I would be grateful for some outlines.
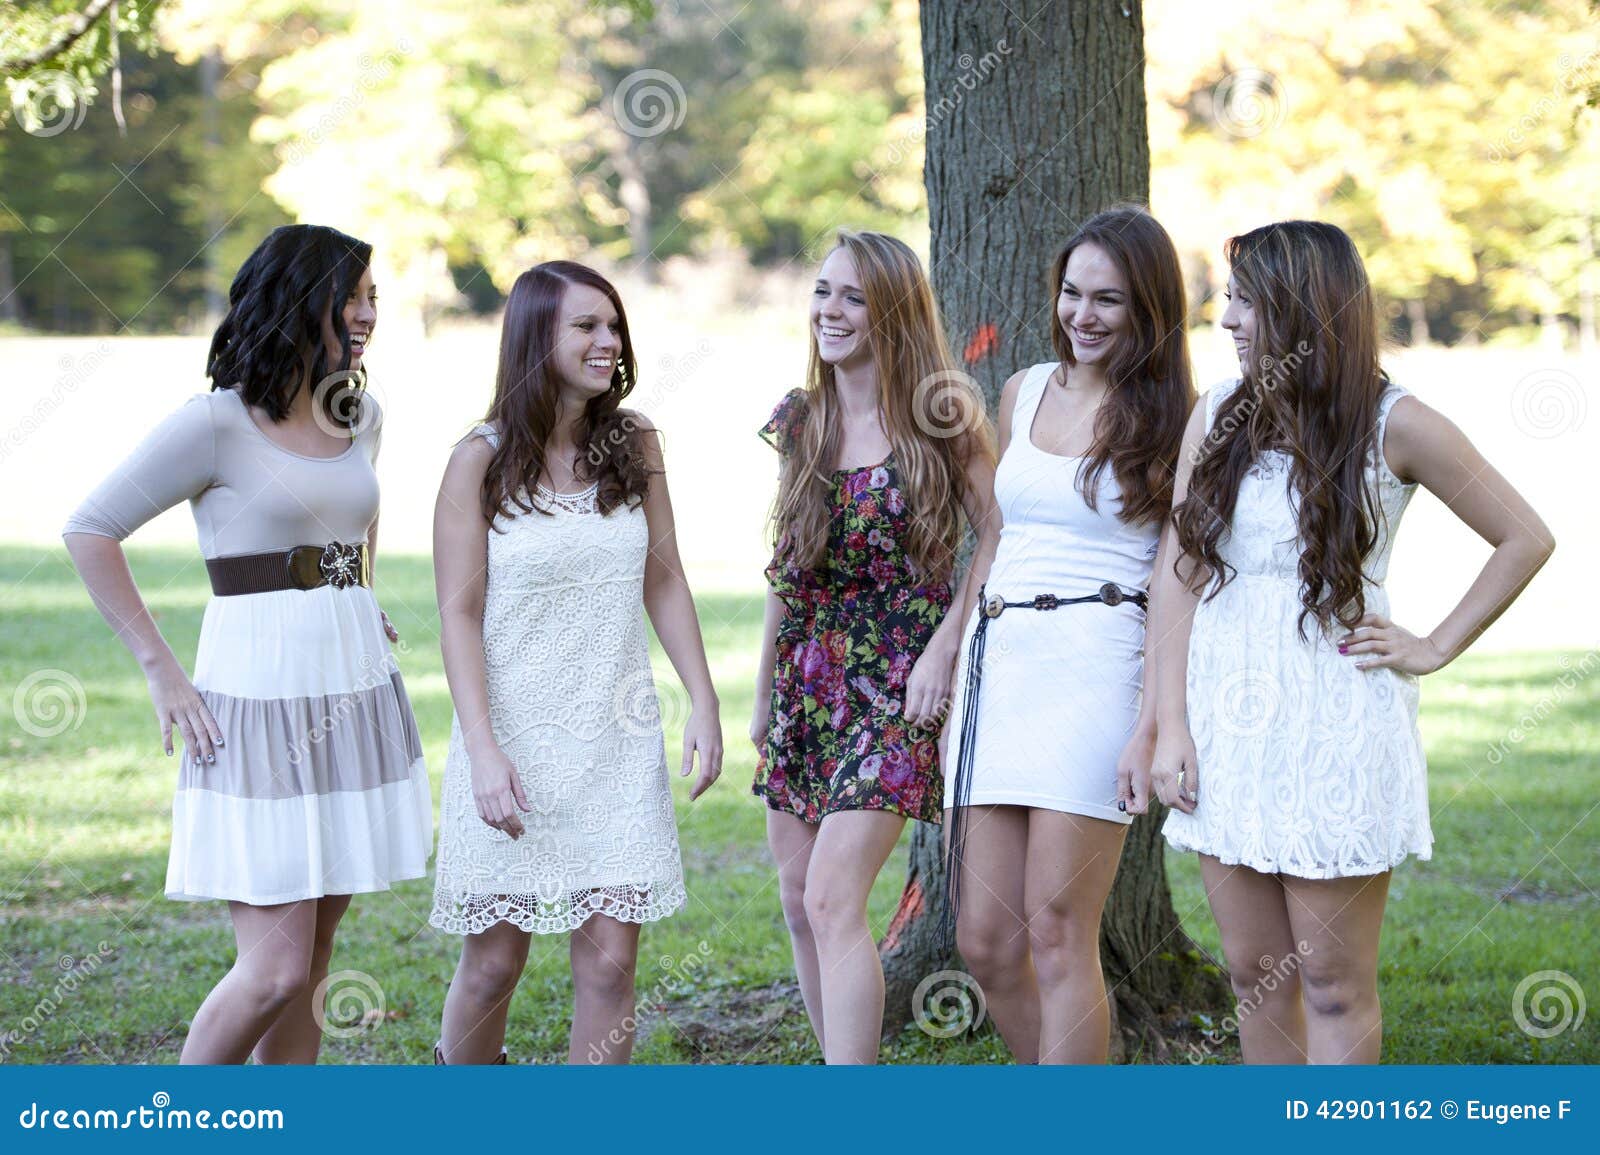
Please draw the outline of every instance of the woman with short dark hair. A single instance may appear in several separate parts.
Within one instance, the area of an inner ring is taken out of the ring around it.
[[[207,365],[213,391],[194,396],[164,420],[70,517],[63,535],[69,552],[97,607],[143,667],[168,756],[175,729],[183,740],[166,890],[169,899],[227,899],[235,926],[238,960],[197,1011],[182,1053],[184,1063],[315,1062],[321,1036],[319,1000],[337,926],[353,895],[424,875],[432,840],[431,797],[415,720],[388,642],[398,638],[370,591],[379,497],[375,471],[383,414],[363,390],[362,360],[377,320],[370,246],[331,228],[297,225],[276,229],[245,262],[229,290],[230,309],[214,336]],[[158,630],[130,573],[120,542],[145,522],[184,499],[191,504],[214,596],[206,607],[192,681]]]

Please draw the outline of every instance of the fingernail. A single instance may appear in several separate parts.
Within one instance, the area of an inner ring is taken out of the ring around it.
[[[219,748],[225,746],[225,741],[220,738],[216,740],[215,745]]]
[[[1342,655],[1349,653],[1346,644],[1340,643],[1337,648],[1339,653]]]
[[[214,754],[206,756],[206,761],[209,763],[215,763],[216,759]]]

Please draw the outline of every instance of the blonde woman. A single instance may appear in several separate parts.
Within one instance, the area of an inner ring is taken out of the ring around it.
[[[990,548],[994,452],[981,398],[954,368],[922,265],[906,245],[883,234],[844,232],[819,269],[810,307],[811,351],[807,386],[786,395],[761,433],[782,458],[765,626],[751,736],[760,754],[753,791],[769,805],[768,833],[807,1013],[828,1063],[874,1063],[883,1017],[884,978],[865,912],[870,889],[909,818],[939,823],[944,798],[936,744],[948,700],[961,628],[974,593],[951,585],[964,517],[983,532],[980,548]]]

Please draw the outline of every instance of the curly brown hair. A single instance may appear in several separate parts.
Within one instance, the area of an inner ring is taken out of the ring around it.
[[[1297,622],[1302,639],[1311,618],[1326,632],[1337,623],[1352,628],[1365,613],[1364,561],[1376,542],[1381,511],[1366,472],[1381,449],[1377,437],[1377,405],[1388,380],[1380,364],[1377,305],[1359,253],[1345,232],[1326,222],[1290,221],[1271,224],[1230,239],[1225,249],[1238,290],[1252,303],[1257,325],[1239,387],[1220,403],[1190,478],[1186,498],[1175,511],[1177,538],[1186,556],[1201,563],[1184,577],[1189,587],[1212,597],[1235,576],[1223,560],[1220,543],[1232,520],[1242,478],[1265,450],[1282,449],[1291,457],[1289,484],[1297,505],[1301,613]]]

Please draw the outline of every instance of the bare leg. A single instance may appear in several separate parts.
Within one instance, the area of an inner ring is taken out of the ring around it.
[[[531,939],[530,933],[509,922],[500,922],[479,933],[464,937],[462,954],[448,992],[442,1013],[440,1050],[450,1064],[491,1064],[497,1060],[504,1044],[509,1004],[525,966]]]
[[[791,941],[797,977],[806,1011],[820,1048],[825,1046],[822,1016],[821,989],[816,943],[805,911],[805,883],[818,828],[790,814],[769,809],[767,813],[767,832],[769,845],[778,870],[780,901]]]
[[[318,987],[328,975],[336,930],[351,901],[351,895],[337,895],[317,900],[316,920],[308,978],[300,995],[285,1007],[254,1049],[253,1056],[257,1064],[315,1064],[324,1032],[317,1020],[314,1002]]]
[[[885,811],[850,811],[827,815],[820,824],[805,885],[805,911],[816,941],[825,1034],[824,1057],[829,1064],[876,1063],[882,1027],[885,987],[882,965],[867,922],[867,901],[874,881],[894,847],[906,819]]]
[[[1280,876],[1264,874],[1243,866],[1229,866],[1208,855],[1199,855],[1202,877],[1221,936],[1232,988],[1238,1002],[1236,1011],[1243,1059],[1246,1063],[1301,1064],[1307,1062],[1305,1017],[1301,999],[1300,958]]]
[[[630,1060],[636,1024],[635,1005],[635,978],[640,926],[596,913],[571,934],[570,954],[575,1000],[568,1063],[625,1064]]]
[[[1036,1063],[1039,1055],[1040,992],[1030,951],[1025,909],[1025,878],[1029,849],[1027,808],[1007,805],[970,807],[964,844],[957,945],[982,990],[988,1010],[1017,1063]],[[951,830],[950,811],[946,811],[945,830]]]
[[[318,900],[260,907],[232,901],[229,905],[236,935],[237,955],[235,964],[206,997],[193,1020],[179,1061],[191,1064],[242,1064],[286,1007],[303,995],[309,977],[317,919]]]
[[[1306,1017],[1307,1052],[1310,1063],[1378,1063],[1381,1057],[1382,1020],[1377,981],[1380,935],[1390,877],[1390,872],[1375,875],[1318,880],[1280,876],[1287,898],[1287,912],[1297,942],[1304,945],[1301,975]]]
[[[1039,1063],[1106,1063],[1109,1049],[1110,1015],[1100,957],[1100,926],[1104,906],[1114,881],[1127,828],[1118,822],[1035,808],[1028,810],[1026,909],[1030,948],[1039,981]]]

